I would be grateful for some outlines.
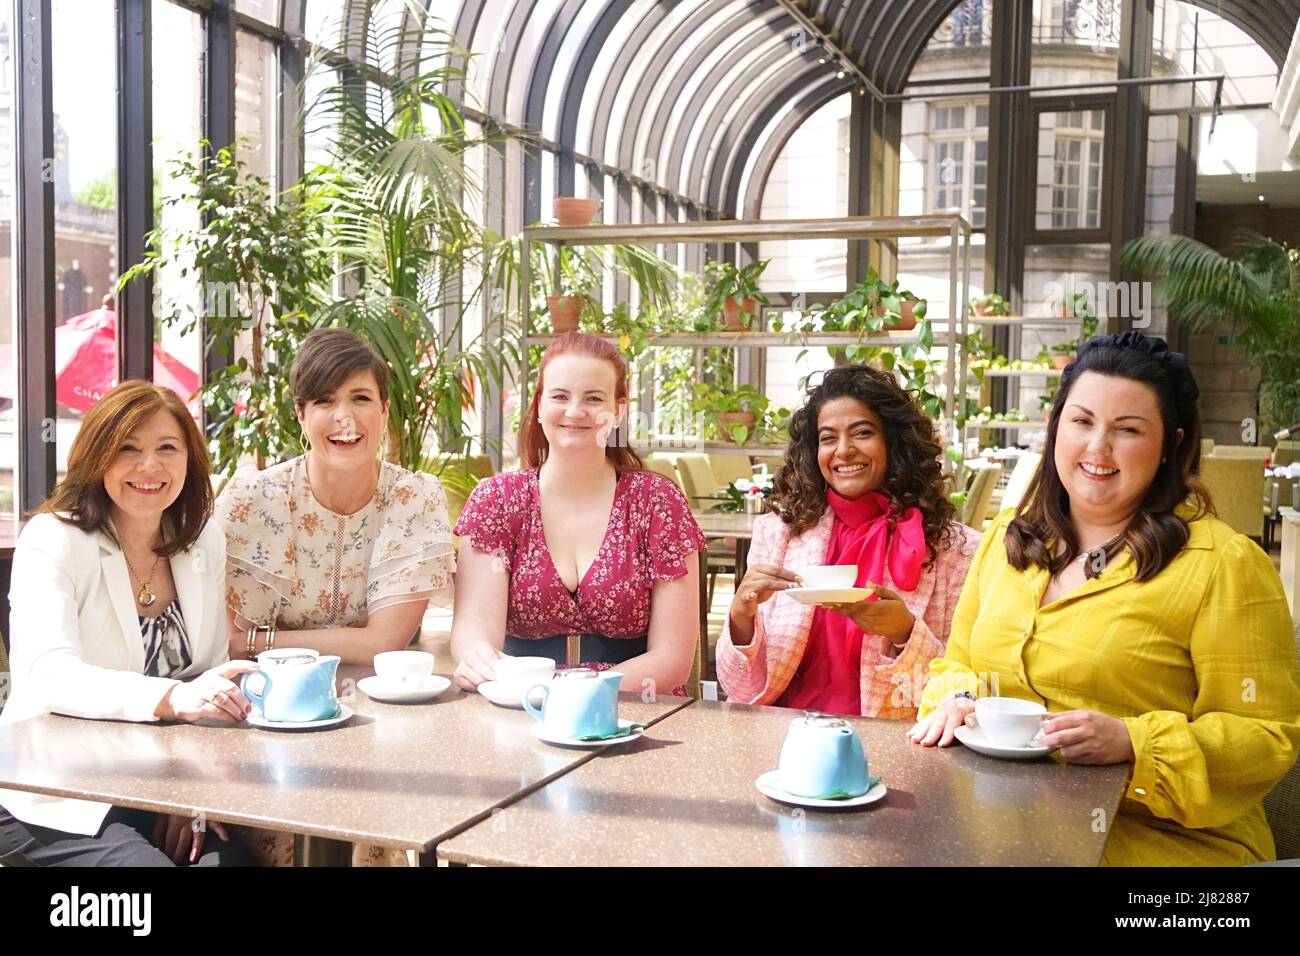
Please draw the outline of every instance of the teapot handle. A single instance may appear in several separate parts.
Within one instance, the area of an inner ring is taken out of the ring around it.
[[[522,697],[523,706],[526,711],[539,721],[544,720],[544,710],[547,699],[549,695],[550,685],[546,684],[537,684],[527,690]],[[531,699],[533,693],[539,690],[543,692],[542,703],[542,707],[536,707],[532,704]]]
[[[264,712],[264,698],[270,687],[270,679],[267,673],[261,670],[243,674],[240,683],[241,692],[257,706],[258,710]],[[253,692],[248,686],[250,681],[253,677],[261,677],[263,682],[260,693]]]

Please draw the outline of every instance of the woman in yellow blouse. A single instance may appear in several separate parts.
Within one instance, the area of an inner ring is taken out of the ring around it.
[[[960,597],[945,657],[933,662],[912,741],[948,746],[957,727],[972,718],[975,693],[1025,698],[1049,708],[1044,741],[1073,763],[1133,765],[1117,818],[1111,824],[1103,862],[1120,865],[1242,864],[1276,856],[1261,800],[1294,763],[1300,741],[1300,676],[1291,622],[1277,573],[1257,545],[1213,516],[1211,502],[1196,480],[1201,442],[1196,385],[1182,355],[1167,351],[1164,341],[1132,332],[1089,340],[1064,374],[1051,414],[1042,464],[1018,510],[1003,512],[983,538]]]

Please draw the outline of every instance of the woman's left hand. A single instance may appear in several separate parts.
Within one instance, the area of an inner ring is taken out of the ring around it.
[[[866,633],[880,634],[895,644],[901,644],[910,637],[916,620],[907,608],[901,596],[883,586],[875,585],[874,590],[878,600],[872,601],[868,600],[852,603],[830,603],[823,605],[833,612],[849,617]]]
[[[1042,742],[1044,746],[1059,747],[1062,755],[1071,763],[1101,765],[1121,763],[1134,760],[1135,756],[1127,725],[1121,720],[1095,711],[1085,710],[1073,710],[1048,716],[1044,724]]]

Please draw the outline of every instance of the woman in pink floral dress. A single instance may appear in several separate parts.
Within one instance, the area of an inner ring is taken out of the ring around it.
[[[681,491],[671,480],[645,470],[630,447],[606,441],[627,412],[626,366],[613,347],[593,336],[570,332],[552,344],[543,357],[538,382],[520,432],[520,457],[526,468],[480,482],[462,512],[454,532],[461,536],[452,639],[456,681],[468,690],[494,678],[495,661],[503,656],[548,656],[564,666],[567,636],[581,634],[581,663],[601,669],[616,665],[624,675],[623,690],[680,688],[688,678],[698,635],[698,553],[706,544]]]

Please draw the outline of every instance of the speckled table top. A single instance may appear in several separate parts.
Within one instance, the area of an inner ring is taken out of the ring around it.
[[[920,748],[906,740],[907,723],[853,719],[867,750],[871,773],[880,775],[889,791],[880,802],[857,810],[820,811],[777,804],[755,790],[755,779],[777,767],[781,746],[795,710],[699,701],[665,718],[644,739],[596,757],[437,847],[439,857],[455,862],[497,865],[1097,865],[1126,780],[1127,765],[1104,767],[1069,766],[1058,758],[1016,763],[982,756],[959,745],[942,750]]]
[[[533,737],[534,719],[523,711],[496,707],[481,696],[450,689],[434,701],[420,704],[386,704],[370,699],[353,683],[370,671],[346,667],[340,675],[340,699],[356,712],[345,724],[313,732],[267,731],[244,725],[136,724],[47,715],[0,728],[0,787],[109,802],[122,806],[185,814],[204,812],[210,819],[340,840],[424,850],[593,756],[593,751],[553,747]],[[689,703],[687,698],[661,697],[651,704],[624,694],[619,716],[648,724]]]

